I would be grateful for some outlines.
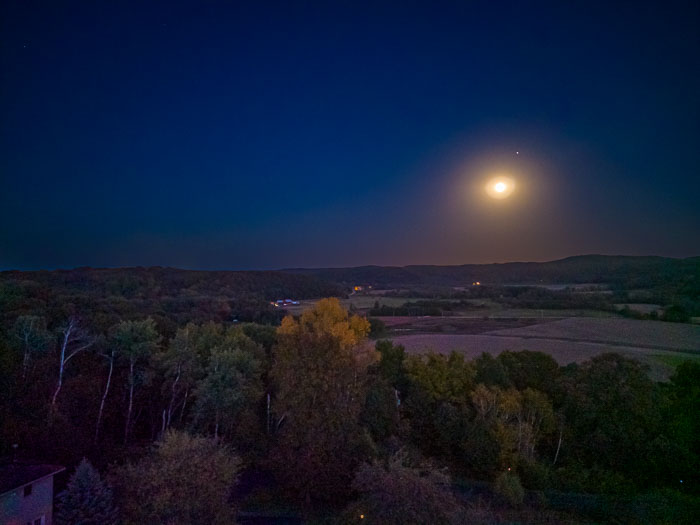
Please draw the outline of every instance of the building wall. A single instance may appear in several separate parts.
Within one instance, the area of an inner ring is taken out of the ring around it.
[[[52,525],[53,495],[53,476],[49,476],[32,484],[32,492],[29,496],[24,496],[24,487],[19,488],[0,497],[0,524],[5,525],[27,525],[27,523],[34,523],[34,520],[44,516],[44,525]]]

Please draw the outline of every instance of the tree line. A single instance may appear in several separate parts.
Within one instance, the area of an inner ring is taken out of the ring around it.
[[[60,500],[58,522],[76,523],[75,512],[103,516],[94,523],[229,523],[245,501],[262,506],[282,502],[306,516],[330,516],[344,522],[397,523],[479,522],[488,503],[488,515],[523,521],[561,518],[563,512],[531,499],[532,490],[600,494],[649,506],[647,512],[681,524],[698,510],[699,437],[700,364],[682,363],[669,383],[654,383],[641,364],[612,353],[561,368],[550,356],[537,352],[505,352],[469,360],[459,353],[415,356],[389,341],[369,342],[370,322],[343,309],[337,299],[325,299],[298,317],[286,316],[278,326],[249,323],[185,323],[168,336],[152,318],[121,320],[102,330],[75,313],[56,323],[37,315],[22,315],[5,325],[0,343],[0,448],[7,455],[19,443],[19,452],[46,461],[78,467]],[[475,496],[486,482],[486,499]]]

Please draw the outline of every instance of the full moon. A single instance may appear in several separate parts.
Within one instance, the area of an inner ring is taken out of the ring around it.
[[[488,181],[485,187],[486,193],[491,197],[495,199],[503,199],[511,195],[515,188],[515,181],[509,177],[499,176]]]

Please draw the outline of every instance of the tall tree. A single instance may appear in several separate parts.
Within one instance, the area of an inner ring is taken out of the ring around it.
[[[230,435],[236,424],[242,411],[247,407],[252,407],[262,394],[261,373],[261,361],[264,357],[264,351],[238,328],[231,328],[226,334],[222,342],[212,350],[205,376],[198,384],[195,393],[197,400],[195,410],[196,425],[204,430],[211,431],[216,439],[221,433]]]
[[[127,379],[128,397],[128,404],[126,414],[124,432],[124,443],[128,442],[129,434],[131,430],[134,395],[136,388],[141,382],[143,378],[143,365],[147,363],[157,348],[161,339],[155,327],[154,321],[150,318],[142,321],[125,321],[120,324],[113,334],[112,341],[121,359],[125,361],[128,367]]]
[[[557,422],[551,401],[544,393],[534,389],[526,388],[521,394],[520,410],[517,415],[518,435],[518,451],[521,456],[529,460],[534,459],[536,447],[544,435],[548,434],[554,430]]]
[[[647,368],[637,361],[625,358],[617,354],[602,354],[582,363],[565,386],[568,390],[566,402],[566,419],[572,436],[566,453],[587,464],[626,474],[638,481],[648,478],[650,471],[646,462],[651,452],[650,448],[659,427],[656,392],[654,384],[647,374]]]
[[[663,461],[662,457],[657,470],[659,478],[665,478],[676,485],[681,478],[687,491],[700,485],[700,419],[697,415],[700,411],[700,363],[692,361],[685,361],[679,365],[671,378],[671,383],[668,387],[669,401],[667,405],[665,422],[664,426],[674,445],[675,458],[671,461]]]
[[[365,402],[365,376],[368,364],[374,360],[374,352],[364,343],[369,330],[369,322],[358,316],[349,316],[337,299],[324,299],[297,320],[289,316],[284,318],[278,332],[278,343],[275,348],[272,375],[277,386],[274,410],[277,415],[278,445],[273,454],[283,483],[308,505],[312,499],[332,499],[347,491],[354,467],[362,456],[363,432],[358,423],[360,413]]]
[[[85,457],[78,466],[70,479],[66,489],[58,497],[57,510],[55,520],[57,525],[116,525],[118,521],[118,513],[113,504],[113,497],[111,489],[100,477],[99,473]]]
[[[375,348],[380,355],[380,360],[377,367],[381,376],[388,381],[390,385],[399,390],[404,386],[405,378],[404,364],[406,356],[405,349],[402,345],[394,345],[390,340],[381,340],[376,343]]]
[[[108,364],[108,371],[105,386],[101,398],[95,429],[95,443],[99,438],[99,433],[105,405],[110,391],[114,369],[117,359],[132,346],[142,344],[139,340],[147,336],[142,332],[146,329],[141,325],[135,326],[136,321],[123,321],[111,327],[106,351],[101,351],[99,355],[106,359]],[[135,354],[139,349],[134,349]]]
[[[108,374],[104,390],[101,398],[95,429],[94,442],[97,444],[99,440],[99,435],[102,418],[105,405],[108,394],[109,394],[116,357],[116,346],[111,344],[106,352],[100,352],[100,356],[104,357],[108,362]]]
[[[183,412],[191,390],[195,385],[201,373],[200,357],[197,352],[196,343],[199,328],[195,325],[190,323],[183,328],[179,329],[169,343],[166,351],[157,356],[157,366],[164,378],[163,390],[167,400],[163,413],[162,424],[162,432],[170,427],[176,410],[180,407]]]
[[[31,360],[34,355],[44,353],[47,349],[50,343],[51,336],[46,329],[46,321],[43,317],[31,315],[24,315],[17,318],[13,327],[14,336],[22,351],[23,356],[22,365],[22,380],[26,379]]]
[[[95,342],[96,338],[88,333],[80,324],[76,317],[72,316],[68,320],[66,324],[61,330],[61,339],[59,353],[59,367],[57,383],[52,398],[51,404],[52,412],[55,408],[57,399],[62,387],[64,378],[65,370],[68,363],[72,358],[91,347]]]
[[[559,366],[552,356],[541,352],[524,350],[518,352],[504,351],[495,359],[502,364],[512,386],[520,390],[524,390],[528,387],[551,395],[553,391],[560,373]]]
[[[458,449],[456,445],[462,441],[467,428],[466,422],[469,415],[469,396],[474,386],[475,369],[473,363],[465,360],[463,355],[453,351],[449,356],[438,354],[430,354],[426,356],[412,356],[407,359],[404,366],[407,376],[405,401],[402,405],[404,412],[411,420],[411,431],[414,441],[421,444],[425,450],[432,454],[451,455]]]

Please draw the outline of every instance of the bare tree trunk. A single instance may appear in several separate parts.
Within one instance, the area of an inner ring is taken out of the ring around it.
[[[523,435],[522,428],[523,424],[520,417],[518,417],[518,438],[517,449],[520,454],[522,451],[522,433]]]
[[[555,465],[557,461],[560,450],[561,444],[562,444],[563,430],[563,425],[560,429],[560,431],[558,443],[555,455],[553,462],[553,465]]]
[[[104,408],[107,396],[109,392],[113,370],[114,362],[114,349],[111,354],[108,358],[109,360],[109,369],[108,376],[104,392],[103,393],[97,418],[95,434],[95,444],[98,444],[100,426]]]
[[[186,405],[188,399],[189,389],[186,389],[185,394],[182,405],[180,416],[180,423],[182,423],[184,416],[185,409]]]
[[[22,375],[22,381],[26,380],[26,376],[29,363],[29,351],[27,346],[25,346],[24,354],[23,358]]]
[[[166,428],[169,428],[171,422],[171,418],[174,408],[174,403],[176,395],[176,387],[181,375],[181,366],[179,363],[177,371],[177,374],[172,386],[171,391],[171,396],[167,413],[167,419]]]
[[[31,318],[29,327],[24,326],[22,332],[22,337],[20,338],[23,342],[24,353],[23,357],[22,378],[23,382],[25,380],[29,364],[31,348],[29,341],[30,334],[33,328],[34,322],[34,318]]]
[[[133,398],[135,378],[134,377],[134,361],[133,356],[130,360],[129,385],[129,401],[127,414],[125,426],[124,439],[124,444],[126,444],[128,440],[128,436],[130,428],[132,410],[133,408]]]
[[[94,338],[87,336],[80,328],[75,318],[70,318],[66,327],[63,332],[64,337],[61,346],[59,357],[59,372],[57,384],[54,393],[52,397],[50,413],[54,414],[57,398],[62,387],[65,368],[69,360],[91,346],[94,342]],[[69,350],[69,346],[73,346],[72,350]]]
[[[51,408],[53,412],[55,407],[58,395],[62,387],[66,359],[65,357],[68,344],[70,340],[70,336],[74,326],[74,322],[71,318],[65,330],[59,358],[59,373],[57,385],[52,398]]]

